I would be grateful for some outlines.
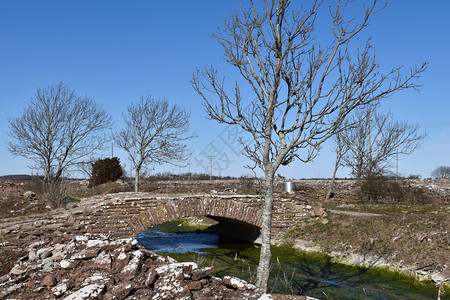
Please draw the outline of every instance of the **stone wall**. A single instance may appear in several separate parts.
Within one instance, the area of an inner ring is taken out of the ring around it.
[[[117,237],[125,237],[134,236],[138,233],[152,226],[158,225],[168,221],[186,217],[207,216],[225,218],[240,221],[260,228],[261,204],[261,197],[254,195],[220,194],[210,195],[206,194],[192,195],[159,195],[144,193],[117,193],[83,199],[79,205],[84,210],[77,219],[85,228],[89,232],[111,234]],[[285,231],[293,227],[297,222],[314,214],[314,209],[306,203],[290,198],[276,197],[274,202],[272,234],[274,238],[280,237]]]

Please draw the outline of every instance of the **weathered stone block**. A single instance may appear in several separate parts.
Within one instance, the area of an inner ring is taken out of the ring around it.
[[[195,270],[192,273],[191,279],[195,281],[202,279],[206,277],[210,276],[211,273],[214,272],[214,268],[212,267],[209,267],[201,269]]]

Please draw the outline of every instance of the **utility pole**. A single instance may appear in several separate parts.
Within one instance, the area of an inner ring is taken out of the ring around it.
[[[399,149],[398,138],[399,134],[397,131],[397,138],[396,136],[397,144],[396,160],[396,181],[398,181],[398,167],[399,153]]]
[[[190,182],[191,178],[191,160],[189,160],[189,162],[188,167],[189,165],[188,170],[189,170],[188,173],[189,174],[188,177],[189,175],[188,179]]]
[[[210,181],[212,181],[212,163],[213,155],[209,155],[208,157],[210,160]]]

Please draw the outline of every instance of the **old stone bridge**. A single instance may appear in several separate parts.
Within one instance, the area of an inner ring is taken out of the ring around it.
[[[226,236],[232,236],[251,241],[256,241],[260,233],[261,200],[260,196],[252,195],[226,194],[160,194],[138,193],[117,193],[92,197],[81,200],[77,208],[72,209],[72,218],[75,218],[81,228],[86,232],[111,234],[117,237],[134,236],[138,233],[150,227],[169,221],[187,217],[206,216],[219,222],[219,234]],[[287,197],[275,196],[274,203],[272,233],[272,238],[276,240],[301,220],[314,215],[313,207],[302,201]]]

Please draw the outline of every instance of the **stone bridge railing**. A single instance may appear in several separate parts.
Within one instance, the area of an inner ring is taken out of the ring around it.
[[[117,237],[134,236],[138,233],[152,226],[158,225],[168,221],[186,217],[205,216],[224,218],[241,222],[260,228],[261,204],[260,197],[255,195],[221,194],[168,194],[130,193],[118,193],[87,198],[82,200],[80,204],[83,211],[77,217],[79,223],[87,232],[112,234]],[[314,214],[312,207],[303,202],[289,198],[276,197],[274,201],[272,235],[275,239],[292,227],[301,220]]]

